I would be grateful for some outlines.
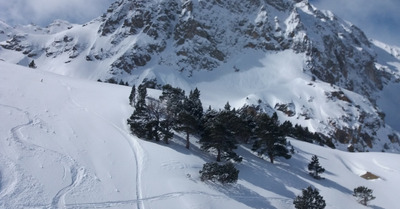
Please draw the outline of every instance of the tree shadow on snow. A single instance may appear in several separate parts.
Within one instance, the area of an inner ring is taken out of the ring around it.
[[[244,186],[239,184],[234,184],[236,185],[228,185],[222,186],[218,185],[214,186],[214,189],[237,201],[246,205],[251,208],[258,209],[268,208],[271,209],[277,209],[276,207],[272,206],[268,200],[268,198],[264,197],[257,193],[249,189]]]
[[[310,159],[308,159],[298,154],[294,154],[290,160],[290,164],[287,164],[284,162],[279,166],[283,167],[287,167],[285,169],[286,172],[293,173],[297,178],[301,177],[308,180],[313,182],[314,184],[318,184],[322,186],[332,188],[347,194],[352,194],[352,191],[345,187],[329,179],[324,178],[324,175],[328,174],[329,175],[336,175],[331,172],[327,170],[321,175],[322,179],[316,179],[309,175],[309,172],[307,168],[307,163],[305,164],[304,162],[310,162]]]
[[[301,188],[307,188],[310,184],[299,177],[298,172],[289,172],[285,165],[278,162],[282,159],[276,160],[276,164],[272,164],[265,160],[258,157],[249,151],[242,148],[238,148],[238,153],[247,156],[242,163],[238,165],[240,171],[239,176],[240,179],[263,189],[282,196],[291,199],[297,196],[293,192],[287,189],[288,187]]]
[[[320,180],[314,179],[310,176],[314,181],[317,184],[319,184],[326,187],[332,188],[346,194],[352,194],[352,191],[347,188],[342,186],[343,185],[338,184],[335,182],[329,179],[322,179]]]
[[[193,155],[197,156],[201,158],[205,161],[207,162],[211,162],[216,160],[210,154],[206,152],[201,149],[200,148],[198,144],[195,140],[199,140],[195,137],[191,136],[190,139],[190,148],[188,149],[184,146],[186,146],[186,139],[181,136],[177,134],[175,134],[173,138],[174,139],[169,140],[169,141],[168,145],[161,141],[156,144],[158,144],[174,150],[180,153],[187,155]]]
[[[370,205],[371,208],[376,209],[385,209],[383,208],[378,206],[372,205]]]

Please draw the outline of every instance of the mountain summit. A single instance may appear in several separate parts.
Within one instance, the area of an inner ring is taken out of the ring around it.
[[[45,28],[32,25],[14,28],[0,23],[1,41],[0,59],[27,66],[34,59],[38,69],[65,75],[95,80],[112,80],[137,84],[146,79],[154,79],[163,84],[167,83],[187,89],[199,87],[207,104],[220,108],[227,101],[239,107],[245,104],[261,105],[268,111],[277,111],[282,121],[289,120],[295,124],[300,124],[335,140],[339,148],[345,149],[348,144],[354,145],[358,151],[377,150],[399,152],[399,128],[396,122],[400,117],[394,111],[400,102],[397,98],[387,97],[399,89],[400,49],[368,39],[360,29],[327,11],[320,11],[305,0],[252,0],[248,1],[194,0],[160,0],[156,1],[134,0],[121,0],[112,4],[104,15],[84,25],[75,25],[59,20]]]

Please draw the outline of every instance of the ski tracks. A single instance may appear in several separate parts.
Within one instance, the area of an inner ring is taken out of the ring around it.
[[[42,157],[44,158],[49,158],[55,160],[63,165],[64,170],[69,170],[71,177],[71,183],[67,186],[58,191],[56,195],[53,197],[50,205],[44,208],[65,208],[65,198],[66,194],[78,186],[82,180],[85,172],[84,168],[80,167],[76,161],[70,156],[56,151],[51,149],[46,148],[27,141],[22,133],[22,129],[26,127],[34,125],[34,119],[40,121],[39,117],[32,117],[30,113],[20,108],[4,104],[0,104],[1,107],[12,109],[23,114],[27,118],[28,122],[18,125],[10,129],[10,139],[14,142],[16,146],[20,147],[26,153],[30,153],[34,156],[38,158]],[[12,182],[5,188],[0,190],[0,198],[4,197],[8,194],[14,193],[13,189],[17,188],[18,181],[18,177],[15,176]],[[17,172],[15,166],[17,166],[7,159],[10,169],[14,168],[14,176]]]
[[[144,197],[143,186],[143,173],[146,167],[147,161],[147,155],[146,151],[141,144],[139,140],[135,139],[127,130],[129,128],[121,128],[122,124],[118,125],[109,120],[102,115],[96,112],[91,110],[85,106],[81,105],[71,94],[72,89],[68,84],[63,83],[68,92],[70,100],[76,107],[96,116],[98,118],[108,124],[121,135],[122,138],[124,138],[130,147],[130,149],[134,158],[135,177],[135,188],[136,192],[135,199],[122,201],[111,201],[103,202],[85,203],[65,204],[66,208],[112,208],[124,206],[133,206],[135,205],[137,209],[145,209],[146,207],[145,203],[148,202],[165,200],[178,198],[184,196],[196,195],[205,196],[215,199],[221,199],[228,198],[224,195],[216,195],[198,191],[186,192],[174,192],[151,197]],[[68,192],[69,188],[74,186],[74,183],[73,183],[59,192],[60,194],[56,195],[53,205],[56,206],[57,202],[62,205],[58,199],[62,199],[62,194]],[[74,182],[79,182],[79,175],[76,175]]]
[[[133,155],[135,164],[135,175],[136,175],[135,179],[136,201],[128,201],[128,203],[135,202],[137,209],[145,209],[143,201],[141,201],[142,197],[142,189],[141,185],[142,179],[142,174],[144,166],[146,159],[145,155],[146,155],[144,150],[138,141],[133,139],[131,135],[125,130],[119,127],[119,126],[103,117],[103,116],[94,111],[89,110],[87,107],[83,106],[73,97],[71,93],[72,89],[67,83],[61,83],[67,89],[69,98],[76,107],[94,115],[99,118],[103,121],[108,124],[122,136],[126,141],[129,145]],[[118,202],[112,202],[109,204],[113,205],[121,203],[126,203],[126,201]],[[107,203],[99,203],[100,205],[107,206]],[[92,203],[95,204],[97,203]]]
[[[58,192],[53,199],[50,208],[65,208],[66,206],[65,197],[67,193],[68,193],[75,188],[80,184],[84,176],[85,171],[83,167],[77,169],[76,167],[72,166],[70,167],[71,179],[71,184],[65,187]]]
[[[197,191],[194,191],[190,192],[174,192],[155,196],[151,197],[147,197],[142,199],[129,200],[123,201],[110,201],[106,202],[88,203],[67,204],[65,208],[78,209],[100,208],[112,208],[124,206],[136,205],[141,202],[146,202],[159,201],[179,198],[185,196],[205,196],[211,199],[229,199],[227,196],[223,195],[219,195],[211,194],[204,192]],[[247,198],[244,195],[243,198]]]

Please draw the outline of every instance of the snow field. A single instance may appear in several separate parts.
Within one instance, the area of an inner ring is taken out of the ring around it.
[[[200,181],[198,172],[204,163],[214,161],[215,157],[200,150],[195,137],[191,138],[192,147],[189,151],[184,148],[184,137],[178,135],[167,145],[140,140],[130,134],[126,122],[133,110],[128,104],[128,98],[131,88],[127,87],[70,78],[0,62],[0,208],[185,208],[278,208],[294,208],[292,201],[303,189],[311,185],[317,188],[326,201],[328,208],[366,208],[355,201],[351,194],[354,188],[362,185],[373,189],[377,198],[370,203],[370,208],[397,208],[397,195],[400,191],[398,187],[400,180],[399,155],[384,153],[348,153],[289,139],[296,151],[291,160],[277,159],[275,164],[270,164],[267,159],[261,159],[252,152],[247,145],[240,146],[237,152],[245,158],[242,163],[236,165],[240,170],[238,183],[233,185],[223,185],[216,183]],[[321,164],[327,171],[321,175],[326,179],[316,180],[307,174],[307,165],[314,154],[318,156]],[[368,171],[378,175],[380,179],[368,181],[359,176]],[[201,90],[206,105],[211,103],[213,97],[207,95],[207,90],[204,86]],[[229,95],[223,95],[217,101],[222,106]],[[149,91],[150,96],[160,92]]]

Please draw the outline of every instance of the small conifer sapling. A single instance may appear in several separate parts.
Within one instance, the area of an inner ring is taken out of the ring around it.
[[[308,169],[310,172],[309,174],[315,178],[316,179],[321,179],[320,174],[324,172],[326,170],[319,164],[319,160],[317,156],[315,155],[313,156],[312,157],[311,161],[308,165]]]
[[[319,193],[317,189],[313,189],[310,185],[308,188],[302,190],[302,195],[297,196],[294,200],[293,203],[294,204],[296,209],[324,209],[326,205],[325,201],[321,195]]]
[[[363,205],[367,206],[368,202],[376,198],[376,197],[372,195],[373,192],[374,191],[364,186],[360,186],[356,188],[355,188],[353,192],[353,196],[357,198],[358,202],[362,204]]]

